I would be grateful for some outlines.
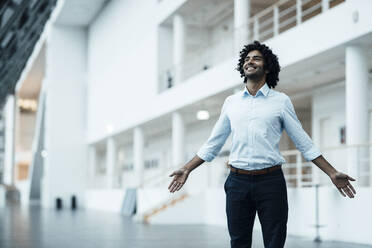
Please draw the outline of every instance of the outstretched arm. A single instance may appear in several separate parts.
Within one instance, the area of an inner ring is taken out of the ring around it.
[[[303,129],[297,117],[292,103],[288,96],[285,100],[283,109],[282,114],[282,118],[284,127],[288,134],[291,138],[296,146],[301,152],[307,161],[311,161],[321,169],[325,173],[328,175],[333,183],[344,197],[347,195],[348,197],[353,198],[356,192],[352,185],[351,185],[349,181],[354,181],[356,180],[347,175],[343,173],[339,172],[330,164],[326,160],[321,154],[320,152],[313,143],[310,138]]]
[[[354,194],[356,194],[356,192],[354,188],[350,183],[349,181],[356,181],[353,178],[343,173],[339,172],[321,155],[316,158],[316,159],[312,160],[313,163],[319,167],[322,171],[328,175],[333,183],[344,197],[346,197],[346,195],[350,198],[354,198]]]

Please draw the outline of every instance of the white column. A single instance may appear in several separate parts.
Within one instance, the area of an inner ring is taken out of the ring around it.
[[[298,25],[302,23],[302,0],[297,0],[296,3],[296,24]]]
[[[107,180],[107,188],[113,188],[114,186],[114,180],[116,164],[117,150],[116,143],[113,137],[109,137],[107,140],[106,147],[106,164],[107,172],[106,176]]]
[[[173,58],[175,78],[175,84],[179,84],[182,81],[183,77],[183,70],[184,66],[183,66],[185,54],[185,37],[186,29],[183,17],[179,15],[175,15],[173,21]]]
[[[16,101],[16,97],[13,95],[9,95],[6,104],[4,108],[5,120],[5,131],[4,164],[4,183],[7,184],[12,185],[14,184],[15,158],[15,123]]]
[[[142,128],[138,127],[137,126],[134,130],[133,151],[133,162],[135,174],[137,178],[137,184],[138,186],[142,184],[143,183],[144,165],[144,137]]]
[[[328,10],[329,8],[329,0],[322,0],[322,12],[324,12]]]
[[[254,17],[254,25],[253,29],[254,35],[253,33],[254,40],[258,40],[259,42],[259,22],[257,17]]]
[[[185,161],[185,151],[184,147],[185,139],[185,127],[184,122],[182,116],[179,112],[174,112],[172,115],[172,167],[178,167],[182,165]]]
[[[234,46],[236,52],[237,52],[241,50],[245,44],[249,43],[250,39],[249,29],[250,7],[250,0],[234,0],[234,31],[235,29],[234,36],[234,41],[235,39]]]
[[[279,33],[279,10],[278,5],[275,5],[273,11],[273,24],[274,32],[274,36],[277,36]]]
[[[346,143],[349,145],[354,145],[366,143],[368,142],[368,66],[366,53],[362,47],[354,46],[350,46],[346,48]],[[348,152],[348,172],[350,176],[359,178],[360,164],[361,166],[359,159],[365,159],[367,149],[355,148],[351,148]],[[363,182],[359,181],[359,184],[363,185]]]
[[[88,188],[94,188],[95,186],[96,168],[97,167],[96,160],[97,162],[96,155],[96,147],[92,145],[93,146],[89,146],[88,151],[88,159],[89,163],[87,168],[88,184]]]

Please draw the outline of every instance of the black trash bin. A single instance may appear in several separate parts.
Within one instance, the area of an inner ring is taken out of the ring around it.
[[[75,195],[74,194],[71,198],[71,209],[73,210],[77,209],[77,199]]]
[[[63,208],[63,203],[61,198],[56,198],[56,209],[59,210]]]

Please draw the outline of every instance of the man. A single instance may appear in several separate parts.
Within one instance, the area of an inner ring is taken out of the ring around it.
[[[231,240],[231,248],[251,247],[254,219],[257,212],[262,228],[264,243],[265,247],[276,248],[284,247],[286,236],[288,209],[286,183],[280,166],[286,161],[280,154],[278,144],[284,128],[296,146],[307,160],[312,162],[328,175],[341,194],[353,198],[356,192],[350,182],[356,180],[345,174],[339,172],[328,163],[303,129],[295,113],[292,103],[286,94],[273,90],[279,80],[280,66],[276,55],[265,45],[256,41],[253,43],[245,46],[241,52],[237,69],[243,78],[246,85],[244,90],[226,98],[222,108],[221,114],[213,129],[210,137],[197,153],[195,157],[180,169],[173,172],[170,176],[174,177],[168,188],[172,193],[179,190],[185,183],[191,171],[206,161],[211,161],[219,152],[231,132],[232,136],[232,145],[229,159],[230,173],[225,183],[227,224]]]

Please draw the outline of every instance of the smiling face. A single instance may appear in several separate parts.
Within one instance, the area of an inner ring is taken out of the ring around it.
[[[244,73],[247,79],[249,80],[256,81],[260,80],[264,77],[267,72],[264,69],[264,60],[263,56],[260,51],[256,50],[251,50],[247,55],[244,61],[243,67]]]

